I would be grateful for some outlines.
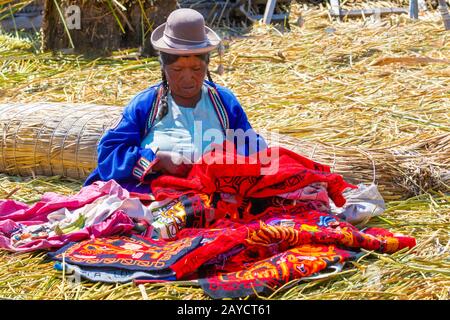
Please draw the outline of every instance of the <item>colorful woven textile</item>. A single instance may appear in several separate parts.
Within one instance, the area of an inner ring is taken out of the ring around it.
[[[325,187],[329,197],[339,207],[345,204],[345,199],[341,193],[347,188],[356,188],[343,180],[341,175],[330,173],[330,167],[314,162],[287,149],[279,147],[274,147],[257,153],[250,157],[241,156],[234,151],[226,152],[217,149],[204,155],[203,161],[195,164],[186,178],[165,175],[159,177],[152,182],[153,194],[157,200],[178,199],[184,195],[191,196],[206,195],[214,208],[214,219],[203,217],[204,212],[199,214],[194,213],[194,224],[206,227],[218,219],[226,217],[235,220],[242,220],[247,221],[254,220],[263,215],[265,210],[275,207],[283,207],[289,204],[315,210],[314,200],[299,197],[305,194],[300,189],[321,183]],[[222,150],[235,150],[225,143]],[[271,159],[270,163],[262,160],[267,158]],[[323,199],[323,195],[317,197],[318,201]],[[296,200],[304,201],[298,204]],[[298,198],[294,198],[297,192]]]
[[[63,252],[67,263],[90,268],[110,268],[166,274],[172,270],[178,280],[191,279],[200,279],[200,283],[207,294],[214,298],[237,297],[266,292],[278,287],[291,280],[313,275],[336,264],[341,264],[357,256],[360,248],[382,252],[391,253],[406,247],[412,247],[416,244],[413,238],[393,234],[383,229],[369,228],[362,232],[346,222],[339,221],[331,215],[313,211],[296,212],[294,208],[291,215],[268,216],[252,223],[242,224],[225,219],[219,220],[209,228],[187,228],[182,230],[174,241],[159,241],[138,237],[102,238],[71,244],[61,249],[53,257],[61,262]]]
[[[161,216],[155,220],[161,222],[172,219],[177,223],[175,232],[170,232],[170,241],[137,237],[129,238],[95,239],[69,245],[56,253],[54,259],[61,260],[63,252],[67,263],[81,267],[98,268],[111,268],[167,274],[173,272],[177,280],[198,280],[205,292],[213,298],[238,297],[268,292],[292,280],[314,275],[336,265],[340,265],[358,256],[361,248],[389,254],[416,244],[414,238],[393,234],[385,229],[371,228],[361,231],[349,223],[338,219],[329,209],[330,198],[338,207],[346,203],[341,191],[351,186],[344,181],[340,175],[330,173],[329,168],[309,160],[283,148],[271,148],[267,152],[279,154],[273,159],[279,170],[274,174],[260,174],[268,166],[257,159],[252,163],[236,165],[239,155],[214,151],[205,156],[229,161],[209,161],[195,164],[187,179],[161,175],[151,186],[162,209]],[[134,277],[136,281],[145,282],[145,278]]]
[[[177,260],[198,246],[202,238],[200,237],[187,237],[177,241],[169,242],[152,240],[137,236],[130,237],[121,237],[97,238],[78,243],[72,243],[49,255],[56,260],[63,261],[63,252],[65,256],[65,262],[81,266],[92,267],[97,267],[118,268],[136,271],[157,271],[164,272]]]

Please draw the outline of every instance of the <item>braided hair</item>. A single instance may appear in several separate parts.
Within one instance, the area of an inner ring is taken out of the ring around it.
[[[164,71],[164,66],[172,64],[178,60],[182,56],[170,54],[164,52],[160,52],[159,58],[161,66],[161,74],[163,90],[160,100],[161,105],[158,111],[157,120],[161,120],[167,115],[169,106],[168,105],[168,94],[170,90],[168,83],[167,78]],[[202,60],[208,65],[210,60],[210,55],[211,54],[208,53],[195,56]],[[210,72],[207,68],[207,77],[209,82],[214,83]]]

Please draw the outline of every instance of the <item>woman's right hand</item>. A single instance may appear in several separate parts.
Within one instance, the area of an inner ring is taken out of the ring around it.
[[[187,158],[179,153],[166,151],[158,151],[155,157],[159,158],[159,162],[154,165],[153,170],[160,173],[183,177],[187,176],[192,167],[192,162]]]

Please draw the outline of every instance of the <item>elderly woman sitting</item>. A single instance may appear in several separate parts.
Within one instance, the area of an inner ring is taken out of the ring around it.
[[[231,91],[214,83],[211,78],[208,68],[210,53],[220,44],[220,38],[215,32],[206,26],[203,16],[193,9],[178,9],[170,14],[166,23],[155,29],[151,37],[152,44],[160,53],[162,76],[162,82],[141,92],[134,97],[125,109],[119,122],[103,136],[98,147],[98,166],[86,181],[86,185],[98,180],[106,181],[113,179],[130,191],[150,192],[149,182],[159,174],[167,174],[179,176],[185,176],[194,162],[198,161],[204,153],[210,149],[212,143],[220,144],[226,140],[233,140],[239,153],[246,155],[267,148],[264,139],[256,134],[247,134],[243,145],[239,146],[234,135],[229,133],[241,129],[244,133],[253,130],[243,109]]]

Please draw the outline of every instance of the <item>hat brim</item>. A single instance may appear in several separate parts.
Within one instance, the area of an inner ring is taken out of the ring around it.
[[[220,37],[209,27],[205,26],[207,39],[208,39],[208,45],[204,47],[198,48],[176,48],[168,46],[163,39],[165,27],[166,23],[163,24],[157,27],[152,33],[151,38],[151,42],[153,46],[156,50],[171,54],[178,55],[194,55],[207,53],[212,51],[217,48],[221,41]]]

